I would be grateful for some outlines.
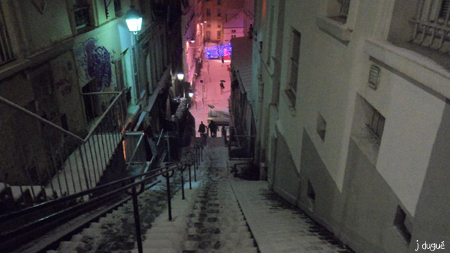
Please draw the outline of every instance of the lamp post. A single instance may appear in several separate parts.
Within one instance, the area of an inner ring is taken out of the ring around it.
[[[136,34],[141,30],[142,24],[142,17],[140,13],[135,9],[134,5],[131,5],[125,16],[125,19],[129,30],[135,34]]]

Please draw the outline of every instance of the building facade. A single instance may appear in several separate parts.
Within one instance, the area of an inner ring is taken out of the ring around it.
[[[149,99],[163,80],[170,77],[176,68],[182,66],[181,49],[181,39],[179,35],[181,5],[180,1],[141,1],[119,0],[111,1],[89,0],[76,0],[10,1],[0,2],[0,106],[2,113],[0,124],[1,133],[0,142],[0,181],[13,185],[44,185],[57,171],[55,157],[62,157],[57,149],[51,151],[45,143],[53,143],[52,147],[68,145],[64,139],[57,137],[52,132],[56,127],[75,138],[82,139],[94,128],[98,125],[99,117],[106,112],[114,99],[111,94],[124,93],[124,101],[120,105],[125,113],[120,118],[120,122],[111,121],[106,124],[112,128],[106,128],[100,131],[107,132],[118,126],[123,130],[129,124],[134,125],[142,111],[148,109]],[[128,30],[124,17],[132,5],[143,15],[144,21],[141,32],[136,35]]]
[[[426,242],[439,244],[450,238],[450,221],[447,208],[450,204],[448,142],[450,82],[447,27],[449,14],[448,1],[415,1],[385,0],[381,1],[347,0],[300,1],[288,0],[256,0],[253,42],[252,106],[255,110],[257,130],[257,162],[268,165],[267,183],[278,193],[326,227],[357,252],[411,252]]]

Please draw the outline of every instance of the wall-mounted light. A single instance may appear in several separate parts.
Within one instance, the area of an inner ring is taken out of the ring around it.
[[[177,76],[178,80],[181,81],[184,79],[184,73],[178,73]]]
[[[189,89],[189,90],[188,94],[190,98],[192,98],[194,94],[194,92],[193,91]]]
[[[136,34],[141,30],[142,22],[142,17],[139,12],[135,9],[134,5],[131,5],[125,16],[125,19],[129,30],[135,34]]]

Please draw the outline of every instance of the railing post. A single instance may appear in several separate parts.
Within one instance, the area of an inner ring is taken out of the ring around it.
[[[171,162],[171,158],[170,145],[169,138],[169,134],[167,134],[166,137],[167,148],[168,156],[168,161]]]
[[[195,154],[191,156],[192,161],[193,159],[194,165],[194,181],[197,182],[196,175],[196,166],[198,165],[196,160],[197,158]]]
[[[184,170],[187,168],[183,166],[184,165],[180,163],[178,168],[181,173],[181,182],[182,188],[181,186],[182,194],[182,200],[186,199],[185,198],[184,183]]]
[[[132,187],[132,198],[133,202],[134,218],[135,222],[136,234],[138,250],[139,253],[143,253],[142,241],[141,234],[140,219],[139,215],[138,198],[137,199],[138,194],[136,191],[136,187]]]
[[[172,177],[174,173],[174,170],[171,171],[171,173],[170,175],[166,168],[166,172],[162,175],[166,178],[167,196],[168,204],[168,209],[169,221],[173,220],[172,219],[171,201],[170,183],[170,177]]]
[[[145,189],[145,184],[143,181],[140,185],[139,191],[135,190],[137,186],[133,186],[131,189],[131,194],[130,192],[130,188],[126,193],[132,196],[133,206],[133,211],[135,223],[136,235],[138,250],[139,253],[143,253],[142,240],[141,232],[140,219],[139,209],[138,202],[138,195],[142,193]]]
[[[190,189],[192,189],[191,178],[191,167],[193,163],[192,159],[191,161],[189,161],[187,165],[188,165],[189,169],[189,185]]]

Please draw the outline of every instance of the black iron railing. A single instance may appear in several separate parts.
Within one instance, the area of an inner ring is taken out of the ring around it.
[[[131,195],[133,202],[137,243],[139,252],[142,252],[142,247],[141,234],[137,196],[149,188],[146,184],[154,182],[157,177],[162,176],[166,178],[166,188],[169,216],[169,221],[172,220],[171,203],[171,184],[170,179],[177,171],[181,172],[182,183],[184,184],[184,177],[183,173],[187,168],[189,172],[189,183],[191,190],[191,167],[194,166],[194,178],[196,181],[196,171],[200,159],[199,152],[194,152],[190,158],[186,161],[158,168],[144,173],[119,180],[97,187],[44,203],[12,213],[0,216],[0,252],[8,252],[27,242],[36,238],[48,231],[88,211],[96,208],[108,201],[110,201],[126,194]],[[182,192],[184,200],[184,186],[182,186]]]

